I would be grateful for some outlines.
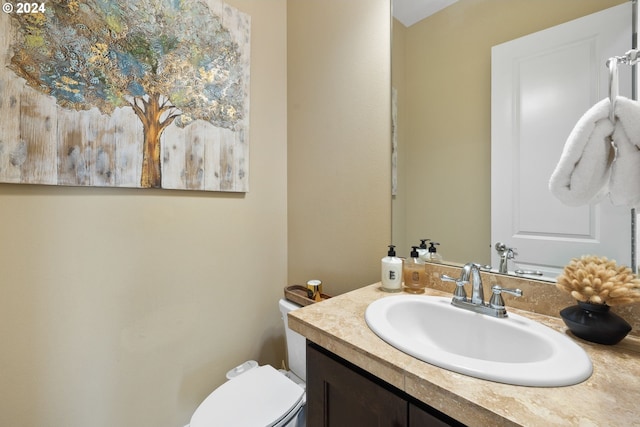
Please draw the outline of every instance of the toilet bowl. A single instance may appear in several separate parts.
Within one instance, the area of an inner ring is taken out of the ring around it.
[[[305,367],[306,353],[304,337],[289,329],[287,321],[287,313],[301,307],[283,298],[279,303],[286,332],[287,352],[291,371],[277,370],[269,365],[260,366],[254,361],[247,361],[226,373],[229,380],[216,389],[198,406],[191,419],[189,427],[213,427],[222,426],[245,427],[304,427],[306,423],[306,398],[305,387],[306,371]]]

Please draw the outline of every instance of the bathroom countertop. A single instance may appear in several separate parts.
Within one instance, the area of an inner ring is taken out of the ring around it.
[[[478,379],[449,371],[418,360],[396,349],[379,338],[367,327],[364,316],[367,306],[376,299],[393,295],[381,291],[378,284],[374,284],[289,313],[289,327],[313,342],[369,372],[406,393],[469,426],[568,426],[625,426],[638,425],[640,398],[640,339],[629,336],[615,346],[606,346],[588,342],[572,336],[560,318],[514,309],[510,311],[533,319],[563,333],[568,333],[587,352],[593,363],[594,372],[588,380],[574,386],[545,388],[515,386]],[[440,291],[427,289],[427,295],[450,296]]]

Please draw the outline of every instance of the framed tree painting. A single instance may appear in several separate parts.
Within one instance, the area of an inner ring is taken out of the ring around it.
[[[47,0],[41,3],[5,3],[0,19],[0,33],[4,42],[0,47],[0,182],[60,185],[153,188],[248,192],[249,160],[250,17],[218,0]]]

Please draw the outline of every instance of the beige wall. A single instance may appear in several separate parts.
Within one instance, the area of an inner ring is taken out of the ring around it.
[[[288,206],[289,217],[288,262],[290,283],[302,283],[315,278],[323,280],[325,293],[334,295],[380,280],[380,262],[390,241],[390,62],[390,5],[389,1],[353,0],[289,0],[288,5]]]
[[[286,0],[233,0],[229,3],[252,16],[251,75],[250,191],[245,195],[180,191],[50,187],[27,185],[0,185],[0,290],[0,426],[36,427],[180,427],[187,423],[194,409],[213,388],[223,382],[225,371],[250,358],[279,366],[284,354],[283,333],[277,303],[287,282],[286,137]]]
[[[399,195],[406,203],[401,207],[404,221],[394,218],[394,239],[412,244],[425,236],[442,242],[441,251],[446,259],[490,263],[490,112],[491,46],[625,2],[620,0],[461,0],[452,6],[408,28],[394,28],[394,37],[399,31],[404,39],[404,91],[399,94],[405,116],[400,149],[405,161],[404,177],[406,185],[401,188]],[[395,42],[392,56],[396,56]]]
[[[250,358],[279,367],[285,351],[277,302],[285,285],[317,276],[326,282],[325,292],[334,294],[379,280],[379,261],[390,238],[389,151],[389,2],[321,0],[257,0],[229,0],[230,4],[252,16],[250,190],[246,195],[176,191],[54,187],[0,184],[0,269],[2,273],[0,303],[0,425],[34,427],[180,427],[187,423],[194,409],[211,390],[223,382],[225,371]]]
[[[406,82],[407,82],[405,66],[406,62],[405,52],[407,28],[395,18],[392,23],[392,53],[391,57],[392,63],[392,86],[396,93],[396,120],[397,164],[396,172],[397,178],[397,192],[392,198],[392,240],[397,252],[405,256],[409,255],[409,247],[415,244],[423,236],[413,236],[412,240],[408,240],[406,230],[406,219],[408,203],[407,184],[406,179],[408,170],[407,163],[407,153],[406,138],[408,111],[405,110],[407,94]]]

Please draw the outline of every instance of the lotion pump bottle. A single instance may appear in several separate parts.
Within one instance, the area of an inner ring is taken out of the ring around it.
[[[427,261],[429,261],[435,263],[442,263],[443,261],[441,254],[437,253],[437,251],[435,245],[439,245],[439,243],[437,242],[430,242],[430,245],[428,249],[428,254]]]
[[[425,292],[426,280],[425,261],[419,258],[417,246],[412,246],[412,250],[409,257],[405,262],[403,270],[404,282],[404,290],[409,293],[420,294]]]
[[[400,258],[396,257],[395,246],[393,245],[389,245],[388,253],[386,257],[382,258],[381,262],[382,272],[381,283],[382,281],[381,290],[388,292],[398,292],[402,290],[402,278],[403,262]]]

